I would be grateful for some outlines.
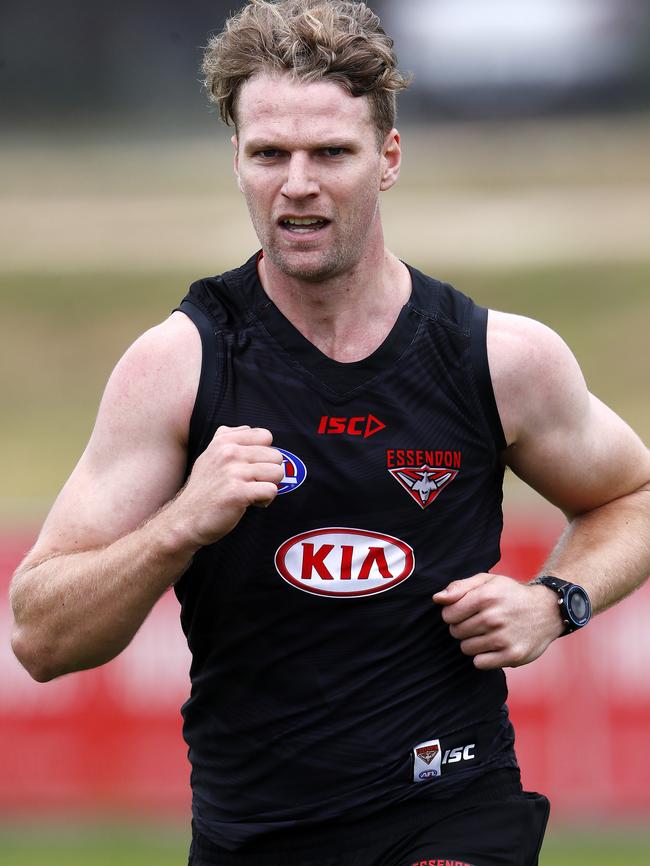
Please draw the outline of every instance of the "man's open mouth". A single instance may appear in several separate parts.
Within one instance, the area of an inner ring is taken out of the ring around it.
[[[280,225],[289,231],[300,234],[309,233],[323,229],[330,221],[324,218],[316,217],[290,217],[280,220]]]

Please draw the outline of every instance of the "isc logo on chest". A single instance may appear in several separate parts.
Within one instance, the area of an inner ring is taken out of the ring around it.
[[[322,416],[319,423],[318,432],[321,435],[338,435],[347,434],[351,436],[358,437],[369,438],[384,429],[387,426],[380,420],[371,414],[366,416],[344,417]]]
[[[278,549],[275,556],[275,566],[281,577],[293,586],[311,594],[340,597],[351,597],[375,594],[392,589],[407,579],[413,572],[415,563],[413,550],[408,544],[394,537],[372,531],[341,527],[329,527],[299,534],[285,541]]]

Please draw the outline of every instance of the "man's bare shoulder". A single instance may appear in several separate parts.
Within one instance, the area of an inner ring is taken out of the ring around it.
[[[620,417],[590,393],[577,361],[564,341],[549,328],[531,319],[503,313],[490,313],[488,328],[488,357],[495,396],[508,446],[504,456],[507,464],[527,483],[568,514],[582,513],[641,488],[650,478],[650,454],[640,439]]]
[[[490,310],[488,321],[487,342],[489,366],[496,400],[508,445],[518,441],[530,430],[541,430],[551,425],[558,427],[571,422],[574,414],[587,411],[588,393],[582,372],[571,350],[557,333],[539,321],[519,315]]]
[[[175,495],[183,482],[189,425],[201,370],[201,342],[195,327],[184,314],[174,313],[167,320],[145,332],[129,347],[111,374],[102,398],[92,434],[84,452],[53,506],[28,561],[36,561],[53,553],[70,552],[109,543],[132,530]]]
[[[168,421],[176,428],[180,439],[185,441],[198,386],[201,367],[201,340],[194,324],[182,312],[173,312],[168,319],[144,332],[128,349],[117,364],[108,382],[99,413],[108,410],[114,417],[114,423],[119,423],[122,411],[128,414],[132,424],[134,411],[144,411],[143,421],[152,420],[151,412],[155,412],[160,422]]]

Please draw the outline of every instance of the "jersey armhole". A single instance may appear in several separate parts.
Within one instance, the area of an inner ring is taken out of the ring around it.
[[[498,452],[508,447],[499,414],[492,383],[489,367],[487,348],[487,335],[488,309],[474,304],[471,316],[470,343],[470,349],[473,369],[481,403],[487,423]]]
[[[187,457],[186,477],[189,475],[194,462],[207,445],[207,436],[217,404],[218,393],[218,380],[217,369],[219,354],[217,333],[208,315],[198,306],[185,298],[177,308],[191,320],[197,329],[201,339],[202,355],[200,379],[190,421]]]

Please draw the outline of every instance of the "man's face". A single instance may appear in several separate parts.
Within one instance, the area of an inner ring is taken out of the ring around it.
[[[257,234],[265,254],[277,269],[289,276],[311,282],[321,281],[348,271],[373,249],[383,248],[379,210],[379,191],[393,186],[399,171],[399,135],[391,132],[380,150],[366,97],[353,97],[333,82],[299,83],[284,75],[264,74],[253,77],[242,86],[237,103],[237,136],[232,139],[235,146],[235,170]]]

